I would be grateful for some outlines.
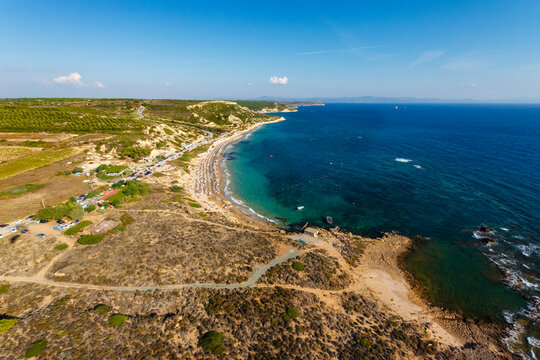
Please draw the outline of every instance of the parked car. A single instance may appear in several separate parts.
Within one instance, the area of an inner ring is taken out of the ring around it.
[[[37,233],[39,234],[35,235],[41,238],[45,238],[46,236],[46,235],[42,233]]]
[[[17,231],[16,228],[10,228],[10,231],[13,233]]]
[[[8,226],[8,224],[0,224],[0,228],[3,228]]]
[[[41,219],[40,221],[39,219],[39,223],[48,223],[48,220]]]
[[[66,223],[62,220],[60,219],[56,221],[58,224],[62,224]]]
[[[20,232],[24,234],[25,234],[29,232],[29,230],[25,229]]]

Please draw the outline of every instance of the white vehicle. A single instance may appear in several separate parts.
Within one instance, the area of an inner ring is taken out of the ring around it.
[[[0,238],[3,238],[3,234],[1,232],[0,234]]]
[[[17,231],[16,228],[10,228],[10,231],[13,233]]]
[[[21,220],[16,220],[12,222],[12,225],[17,225],[21,223],[23,221]]]

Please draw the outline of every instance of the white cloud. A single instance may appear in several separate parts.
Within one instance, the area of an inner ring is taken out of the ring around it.
[[[87,86],[91,87],[104,88],[104,84],[99,81],[96,81],[92,84],[87,84],[82,82],[82,75],[76,72],[72,73],[68,74],[70,75],[60,76],[58,77],[53,79],[53,82],[57,84],[73,86],[78,87],[87,87]]]
[[[415,66],[429,62],[430,62],[442,56],[444,53],[443,51],[435,50],[431,50],[429,51],[425,51],[417,58],[411,63],[411,66]]]
[[[271,84],[281,84],[283,85],[288,84],[288,80],[287,76],[280,77],[276,76],[271,76],[269,80]]]
[[[81,80],[82,76],[78,73],[74,72],[66,76],[61,76],[53,79],[54,82],[58,84],[64,84],[78,86],[84,86]]]
[[[468,84],[460,84],[461,87],[476,87],[479,85],[475,82]]]
[[[169,81],[168,83],[167,81],[165,84],[166,87],[169,87],[170,85]]]
[[[247,85],[247,86],[251,86],[249,87],[253,86],[253,83],[252,82],[248,82]]]

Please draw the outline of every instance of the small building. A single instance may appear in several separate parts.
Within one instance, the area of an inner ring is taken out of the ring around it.
[[[304,231],[305,234],[315,237],[318,237],[319,230],[316,228],[311,227],[307,227]]]
[[[98,234],[106,234],[117,226],[120,225],[120,222],[113,220],[104,220],[97,225],[92,229],[91,233],[95,235]]]

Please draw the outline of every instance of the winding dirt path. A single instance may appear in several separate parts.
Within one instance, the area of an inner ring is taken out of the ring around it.
[[[53,281],[45,278],[43,270],[38,273],[41,275],[27,276],[0,276],[0,281],[9,282],[15,282],[30,283],[65,288],[72,288],[94,290],[102,290],[126,292],[164,290],[175,290],[193,288],[224,289],[230,289],[251,288],[256,286],[259,279],[271,268],[289,260],[301,254],[299,250],[295,248],[290,248],[285,251],[285,254],[272,260],[272,261],[256,269],[248,280],[242,283],[236,284],[197,283],[183,284],[161,285],[137,286],[112,286]]]

